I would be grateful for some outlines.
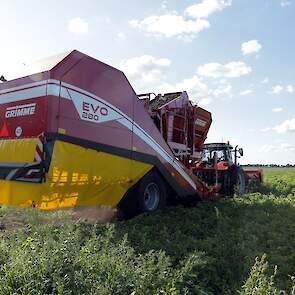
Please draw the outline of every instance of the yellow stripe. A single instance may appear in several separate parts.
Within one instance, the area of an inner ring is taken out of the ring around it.
[[[42,209],[52,209],[61,207],[65,207],[91,205],[105,205],[115,207],[128,189],[132,186],[144,175],[152,168],[152,165],[114,155],[85,148],[75,145],[56,140],[49,172],[45,183],[37,184],[0,180],[0,203],[27,207],[33,204]]]
[[[33,162],[37,143],[37,139],[35,138],[31,138],[33,139],[18,139],[4,140],[0,140],[0,162]]]

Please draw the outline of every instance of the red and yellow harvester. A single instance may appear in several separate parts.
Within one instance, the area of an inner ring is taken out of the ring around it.
[[[95,59],[77,51],[72,52],[40,63],[22,77],[0,84],[0,203],[21,206],[32,206],[44,209],[50,209],[62,207],[104,205],[114,207],[130,199],[131,192],[134,197],[131,201],[139,211],[152,211],[164,205],[169,193],[183,198],[189,196],[198,196],[204,199],[209,199],[215,196],[217,189],[215,185],[208,186],[194,175],[191,168],[192,163],[198,158],[211,123],[211,114],[190,102],[186,92],[161,95],[153,98],[149,95],[137,96],[124,74],[120,71]]]

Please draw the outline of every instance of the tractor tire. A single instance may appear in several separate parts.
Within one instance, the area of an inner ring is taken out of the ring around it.
[[[165,183],[159,175],[155,171],[151,171],[141,179],[138,186],[137,197],[139,213],[149,212],[153,212],[160,209],[164,208],[166,204],[167,194],[167,188]]]
[[[242,168],[241,167],[237,167],[235,175],[235,181],[234,190],[235,194],[240,195],[241,195],[245,194],[246,190],[246,177],[244,172]]]
[[[229,196],[234,194],[234,191],[232,183],[232,177],[230,172],[228,171],[225,173],[224,173],[223,177],[221,193],[224,196]]]

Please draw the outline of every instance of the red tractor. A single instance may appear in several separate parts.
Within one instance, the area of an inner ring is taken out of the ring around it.
[[[219,193],[222,195],[232,195],[235,193],[244,194],[246,190],[246,185],[250,182],[262,182],[262,169],[252,170],[243,170],[241,166],[238,163],[238,158],[243,157],[243,149],[237,146],[234,148],[228,143],[210,143],[208,144],[204,144],[201,154],[201,159],[197,161],[193,170],[195,175],[197,176],[208,185],[214,185],[220,187]]]

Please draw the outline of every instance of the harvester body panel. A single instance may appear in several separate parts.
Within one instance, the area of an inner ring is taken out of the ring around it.
[[[211,191],[198,180],[189,169],[178,160],[152,120],[143,103],[138,98],[124,74],[118,70],[77,51],[74,51],[50,63],[49,68],[43,67],[41,72],[0,84],[0,203],[22,206],[32,206],[44,209],[82,205],[103,205],[116,206],[128,190],[153,168],[157,169],[169,185],[180,196],[195,195],[208,195]]]

